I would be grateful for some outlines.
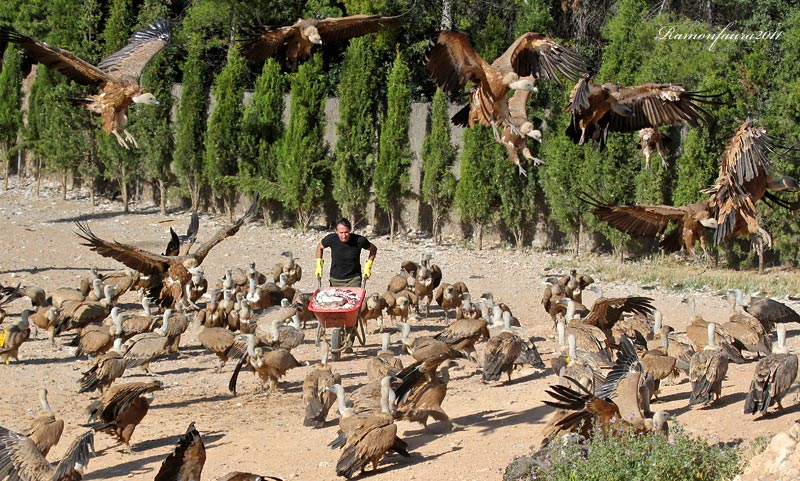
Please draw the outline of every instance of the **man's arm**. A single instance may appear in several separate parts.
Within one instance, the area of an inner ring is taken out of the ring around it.
[[[370,260],[374,261],[378,248],[374,244],[370,242],[369,253],[368,260]]]

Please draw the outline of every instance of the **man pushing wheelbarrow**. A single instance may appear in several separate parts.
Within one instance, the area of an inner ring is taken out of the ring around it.
[[[365,237],[351,232],[352,228],[350,221],[342,217],[336,224],[336,231],[325,236],[316,247],[316,263],[315,276],[320,284],[323,276],[323,267],[324,263],[323,254],[325,248],[331,248],[331,266],[329,275],[331,287],[362,287],[371,275],[371,270],[378,248]],[[345,352],[350,354],[356,334],[357,327],[346,328]],[[362,273],[360,258],[362,250],[368,250],[369,254]]]

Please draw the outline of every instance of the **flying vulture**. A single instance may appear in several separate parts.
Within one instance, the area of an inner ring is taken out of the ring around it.
[[[77,101],[93,112],[101,115],[104,130],[108,134],[114,134],[118,142],[127,149],[129,141],[138,148],[137,140],[126,130],[128,107],[131,102],[158,105],[158,102],[153,94],[145,91],[138,83],[145,64],[169,42],[171,34],[171,26],[168,19],[158,19],[144,29],[136,32],[130,37],[127,45],[100,62],[97,67],[79,58],[70,52],[20,34],[9,26],[0,26],[0,41],[7,41],[19,44],[36,61],[56,70],[78,83],[99,88],[99,93]]]
[[[234,223],[223,227],[208,241],[193,252],[178,256],[166,256],[148,252],[139,248],[114,241],[106,241],[96,236],[86,223],[76,223],[80,231],[77,235],[87,242],[82,244],[103,256],[113,258],[130,268],[138,271],[143,275],[152,277],[148,293],[149,298],[157,300],[158,305],[167,308],[173,308],[176,302],[189,299],[186,290],[192,278],[192,273],[202,262],[211,249],[226,238],[235,235],[243,224],[257,213],[259,195],[256,194],[253,203],[245,214]]]
[[[638,130],[642,152],[645,158],[645,166],[646,170],[649,170],[651,155],[652,157],[653,152],[657,152],[662,160],[662,165],[665,169],[668,167],[667,158],[667,154],[663,144],[663,141],[668,138],[662,134],[657,128],[648,127]]]
[[[678,84],[664,83],[648,83],[636,86],[621,87],[613,83],[596,84],[588,73],[576,83],[571,92],[569,102],[563,109],[571,112],[572,120],[566,131],[567,135],[578,145],[590,139],[596,147],[604,147],[608,132],[634,132],[647,127],[656,128],[663,125],[670,125],[685,121],[694,128],[698,123],[711,124],[714,116],[702,105],[713,105],[719,103],[715,100],[720,94],[710,94],[688,91]]]
[[[540,79],[551,80],[560,83],[562,77],[573,81],[588,69],[586,60],[581,56],[539,33],[529,32],[522,35],[509,46],[503,54],[490,64],[483,59],[474,51],[468,38],[464,33],[453,31],[441,31],[426,57],[425,64],[427,72],[440,88],[451,95],[460,93],[468,83],[474,84],[470,97],[470,103],[450,119],[457,125],[473,127],[477,123],[494,128],[496,141],[500,142],[497,126],[505,122],[520,135],[519,128],[511,122],[507,94],[510,89],[534,90],[536,81]]]
[[[396,26],[399,16],[387,17],[372,15],[356,15],[345,17],[335,17],[320,19],[298,19],[293,25],[280,27],[264,27],[263,31],[252,33],[242,40],[244,54],[248,59],[257,61],[272,57],[283,57],[288,61],[295,63],[308,57],[314,44],[318,45],[339,42],[377,32],[386,27]]]
[[[768,191],[793,190],[800,190],[795,179],[788,177],[775,178],[771,171],[772,160],[768,157],[772,154],[781,155],[784,149],[771,138],[764,127],[756,127],[751,119],[747,119],[738,129],[728,143],[721,159],[719,175],[714,185],[702,191],[710,194],[709,206],[717,211],[714,243],[717,244],[730,235],[739,237],[754,236],[754,246],[760,258],[765,246],[768,250],[771,246],[771,237],[760,225],[755,204],[763,198],[785,208],[794,207]]]
[[[658,241],[660,247],[670,252],[685,248],[696,260],[695,243],[699,241],[705,257],[709,258],[704,232],[704,228],[716,228],[714,215],[709,206],[709,199],[704,199],[692,204],[676,207],[664,205],[647,205],[643,204],[625,205],[615,205],[602,202],[586,194],[578,194],[579,199],[593,207],[592,213],[599,219],[621,231],[633,235],[645,237],[665,236]],[[666,230],[671,224],[676,226],[675,230],[664,236]]]

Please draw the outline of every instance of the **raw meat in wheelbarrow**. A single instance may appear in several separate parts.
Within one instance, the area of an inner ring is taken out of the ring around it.
[[[358,295],[352,291],[341,289],[333,289],[320,290],[314,298],[313,309],[323,309],[350,310],[358,306],[360,299]]]

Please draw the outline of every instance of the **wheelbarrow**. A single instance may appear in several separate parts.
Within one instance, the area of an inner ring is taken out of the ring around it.
[[[356,338],[362,346],[365,345],[366,338],[365,327],[360,317],[360,310],[364,300],[366,292],[365,287],[366,279],[363,279],[361,288],[355,287],[330,287],[322,288],[320,279],[318,282],[318,287],[313,293],[308,305],[309,310],[313,312],[318,321],[318,326],[315,343],[318,348],[322,339],[327,339],[326,332],[328,328],[332,329],[329,343],[331,356],[333,360],[341,359],[341,353],[346,349],[344,338],[347,329],[355,329]],[[328,303],[318,302],[318,298],[323,299],[342,299],[342,305],[332,305]]]

